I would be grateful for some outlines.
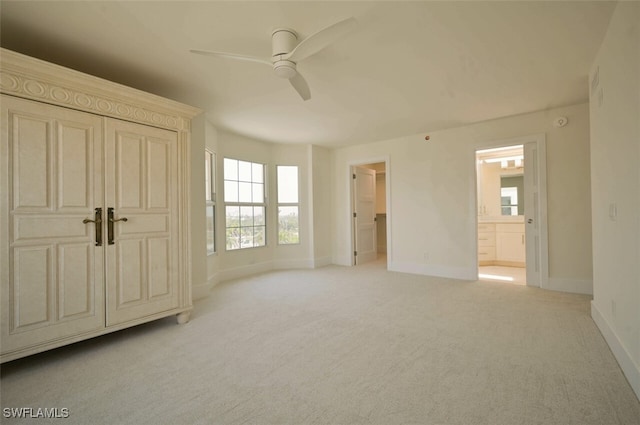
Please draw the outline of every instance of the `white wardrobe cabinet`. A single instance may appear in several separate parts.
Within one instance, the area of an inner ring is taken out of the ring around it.
[[[191,118],[198,113],[197,109],[2,49],[0,59],[1,124],[0,167],[0,252],[1,362],[6,361],[170,315],[177,315],[179,323],[187,322],[192,308],[189,263],[189,130]]]

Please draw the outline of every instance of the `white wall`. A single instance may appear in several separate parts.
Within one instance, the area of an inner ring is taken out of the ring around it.
[[[502,171],[500,163],[484,163],[479,166],[481,175],[479,178],[481,179],[481,188],[482,192],[478,195],[478,202],[481,209],[481,215],[489,217],[501,217],[501,193],[500,189],[501,185],[501,173]]]
[[[207,255],[206,238],[205,196],[205,174],[204,159],[205,147],[215,152],[217,148],[217,131],[204,113],[192,120],[191,151],[191,172],[192,176],[191,189],[191,222],[192,244],[192,279],[193,299],[196,300],[207,296],[210,289],[217,281],[217,256]]]
[[[205,189],[204,161],[205,137],[205,130],[206,114],[201,114],[192,120],[191,149],[191,266],[192,291],[194,299],[198,299],[203,297],[207,291],[207,266],[206,243],[206,232],[200,231],[206,226],[205,215],[205,201],[204,197]]]
[[[591,120],[591,147],[593,235],[594,298],[592,304],[592,316],[601,330],[636,393],[640,399],[640,28],[640,3],[621,2],[617,6],[590,74],[591,90],[590,104]],[[615,217],[609,216],[612,207],[618,211]]]
[[[332,263],[332,237],[331,233],[333,214],[333,197],[331,196],[333,184],[332,161],[332,155],[330,150],[322,147],[311,145],[309,147],[309,160],[312,173],[312,179],[310,180],[308,196],[311,195],[310,210],[310,218],[312,225],[313,267],[319,267]]]
[[[590,191],[589,184],[589,117],[587,103],[568,107],[516,116],[430,133],[430,141],[425,141],[423,134],[338,149],[334,152],[334,236],[333,251],[335,264],[350,265],[350,236],[348,164],[361,159],[389,156],[387,176],[390,180],[389,206],[390,237],[389,267],[394,270],[467,279],[477,278],[475,247],[476,198],[475,150],[494,146],[496,141],[543,133],[547,142],[549,250],[549,288],[587,293],[592,292]],[[570,124],[562,128],[553,127],[553,118],[566,115]]]

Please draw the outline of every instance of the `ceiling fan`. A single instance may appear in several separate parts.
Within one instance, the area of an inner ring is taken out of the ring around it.
[[[294,30],[286,28],[275,29],[272,33],[272,55],[270,59],[230,53],[191,49],[192,53],[264,64],[272,68],[276,76],[288,79],[292,86],[305,101],[311,98],[309,86],[297,69],[297,63],[323,49],[356,28],[357,21],[352,17],[329,26],[298,42],[298,35]]]

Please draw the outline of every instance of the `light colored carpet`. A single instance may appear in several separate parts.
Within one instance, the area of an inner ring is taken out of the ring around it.
[[[2,365],[1,407],[68,407],[70,418],[51,421],[64,424],[398,424],[587,425],[640,424],[640,405],[589,314],[589,297],[547,291],[498,282],[467,282],[387,272],[380,263],[349,268],[332,266],[316,270],[281,271],[225,283],[215,287],[210,298],[197,303],[192,321],[180,327],[170,318]],[[40,418],[31,423],[48,423]]]
[[[526,285],[526,268],[498,266],[481,266],[479,269],[479,280],[486,281],[492,281],[507,282],[518,285]]]

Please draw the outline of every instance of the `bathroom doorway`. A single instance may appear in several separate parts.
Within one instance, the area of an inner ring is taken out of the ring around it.
[[[480,280],[502,281],[520,285],[526,285],[526,254],[524,212],[524,149],[522,144],[476,151],[477,172],[478,226],[478,271]]]
[[[478,279],[501,280],[507,282],[522,282],[522,278],[517,275],[490,273],[488,269],[479,270],[486,265],[496,265],[500,267],[512,267],[504,271],[525,272],[525,285],[547,288],[549,279],[549,242],[547,224],[547,168],[546,139],[544,133],[495,142],[491,148],[477,150],[475,158],[477,184],[476,197],[477,249]],[[486,162],[496,164],[499,169],[511,170],[510,173],[498,171],[498,176],[486,177],[482,172],[483,166]],[[508,179],[519,174],[523,175],[523,189],[514,190],[518,185]],[[484,248],[490,247],[495,237],[495,256],[492,257],[494,250]],[[503,174],[505,178],[505,191],[502,187]],[[488,240],[480,241],[480,236],[486,236]],[[523,192],[524,197],[519,197],[518,192]],[[522,248],[525,255],[522,262]],[[524,224],[524,237],[521,231]]]
[[[488,149],[477,150],[475,159],[477,184],[476,198],[477,212],[477,259],[479,280],[499,281],[545,288],[548,275],[546,206],[546,176],[545,145],[544,136],[533,136],[514,140]]]

